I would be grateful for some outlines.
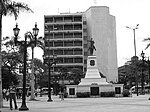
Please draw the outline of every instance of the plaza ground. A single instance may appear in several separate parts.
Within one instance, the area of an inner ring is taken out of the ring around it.
[[[136,96],[136,94],[135,93],[132,97],[128,97],[108,98],[65,98],[65,100],[61,101],[62,100],[58,97],[60,96],[52,96],[53,102],[47,102],[47,96],[37,97],[36,99],[39,101],[29,101],[28,98],[26,100],[27,107],[30,109],[26,112],[149,112],[150,110],[150,100],[147,99],[150,97],[150,95],[142,95]],[[11,111],[9,108],[9,102],[5,101],[4,102],[4,108],[0,108],[1,112],[15,112],[19,112],[19,110],[13,110]],[[18,107],[22,106],[21,105],[21,100],[17,100]]]

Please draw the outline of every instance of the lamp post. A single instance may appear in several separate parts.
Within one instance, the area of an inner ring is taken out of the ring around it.
[[[125,27],[133,30],[134,38],[134,45],[135,57],[136,55],[136,43],[135,34],[135,30],[138,29],[139,24],[138,24],[134,27],[129,27],[127,26]]]
[[[143,92],[144,88],[144,72],[143,74],[144,70],[144,57],[145,53],[142,51],[141,55],[142,59],[142,71],[141,84],[141,90],[142,94],[144,94],[144,90]]]
[[[15,37],[14,40],[16,46],[18,44],[24,47],[24,62],[23,77],[23,89],[22,100],[22,104],[20,108],[19,109],[20,111],[29,110],[26,105],[26,67],[27,53],[27,47],[32,43],[34,43],[36,46],[36,37],[38,34],[39,29],[37,28],[37,24],[35,24],[35,28],[33,28],[33,36],[31,32],[29,32],[25,33],[25,40],[23,41],[18,41],[18,37],[17,39],[20,29],[18,27],[17,23],[15,28],[13,28],[13,29]],[[34,40],[31,40],[31,36],[33,37],[34,34]],[[29,38],[30,40],[30,42],[27,42],[27,38]]]
[[[136,65],[138,57],[136,55],[136,43],[135,34],[135,30],[138,29],[139,24],[138,23],[135,27],[131,27],[127,26],[125,27],[133,30],[134,38],[134,47],[135,57],[134,55],[135,61],[134,60],[135,65]],[[136,89],[137,87],[136,91],[138,97],[138,76],[136,71],[135,70],[136,80]]]
[[[57,56],[55,55],[53,55],[53,57],[54,61],[52,62],[49,60],[51,59],[50,54],[48,57],[42,57],[44,58],[44,62],[48,67],[48,100],[46,101],[51,102],[53,101],[51,97],[51,69],[52,65],[54,65],[55,63],[55,66],[57,62],[56,61]],[[48,59],[46,63],[46,58]]]

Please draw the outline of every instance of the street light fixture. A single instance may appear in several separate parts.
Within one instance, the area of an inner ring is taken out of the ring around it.
[[[141,87],[142,94],[144,94],[144,90],[143,92],[144,88],[144,72],[143,74],[144,70],[144,59],[145,53],[142,51],[141,55],[142,59],[142,72],[141,85],[142,89]]]
[[[56,62],[57,55],[53,55],[53,57],[50,57],[50,55],[47,57],[44,56],[43,59],[44,57],[44,62],[48,67],[48,100],[46,101],[51,102],[53,101],[51,97],[51,67],[55,64],[56,66],[57,60]],[[52,63],[50,59],[53,58],[54,60]],[[47,61],[46,63],[46,59],[48,59]]]
[[[19,34],[20,30],[18,27],[18,25],[17,23],[15,28],[13,28],[13,31],[15,36],[14,40],[15,44],[15,47],[17,45],[16,40],[17,42],[17,38]]]
[[[135,30],[138,29],[139,24],[138,23],[135,27],[131,27],[127,26],[125,27],[133,30],[134,38],[134,47],[135,57],[134,55],[135,62],[134,60],[135,66],[138,58],[136,55],[136,43],[135,34]],[[136,71],[135,72],[136,78],[136,82],[137,90],[136,88],[137,95],[138,97],[138,76]]]
[[[37,24],[35,24],[35,28],[33,28],[33,30],[34,36],[33,36],[31,32],[29,32],[25,33],[25,40],[23,41],[18,41],[18,37],[20,29],[19,30],[17,23],[15,28],[13,28],[14,36],[15,36],[14,41],[16,46],[18,44],[24,47],[24,62],[23,77],[23,89],[22,100],[22,104],[20,108],[19,109],[20,111],[29,110],[26,105],[26,67],[27,53],[27,46],[28,48],[30,44],[36,43],[36,37],[38,34],[39,29],[37,28]],[[30,40],[27,44],[27,38],[31,39]],[[33,41],[31,37],[34,37],[34,40]]]
[[[38,34],[39,30],[37,27],[37,22],[35,25],[35,28],[33,28],[33,34],[35,38],[35,45],[36,47],[37,38],[36,38]]]

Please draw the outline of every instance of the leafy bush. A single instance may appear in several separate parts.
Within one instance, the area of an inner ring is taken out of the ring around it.
[[[101,97],[115,97],[115,92],[114,91],[111,91],[107,92],[101,92]]]
[[[82,98],[90,97],[90,92],[78,92],[76,93],[77,97]]]
[[[124,97],[129,97],[130,93],[128,89],[124,89],[123,94],[122,92],[123,96]]]

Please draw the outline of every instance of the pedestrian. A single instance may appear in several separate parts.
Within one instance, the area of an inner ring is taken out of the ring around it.
[[[64,88],[62,86],[61,91],[61,100],[64,100]]]
[[[6,92],[6,101],[10,100],[9,99],[9,89],[7,89]]]
[[[13,84],[12,86],[10,86],[9,94],[10,102],[10,110],[14,109],[13,108],[12,103],[12,99],[14,101],[14,105],[15,109],[17,109],[16,96],[16,88]]]
[[[18,92],[19,96],[19,100],[20,99],[22,95],[22,91],[23,90],[19,89],[19,94]]]
[[[3,94],[3,98],[5,101],[6,95],[7,90],[5,89],[4,88],[2,92]]]

